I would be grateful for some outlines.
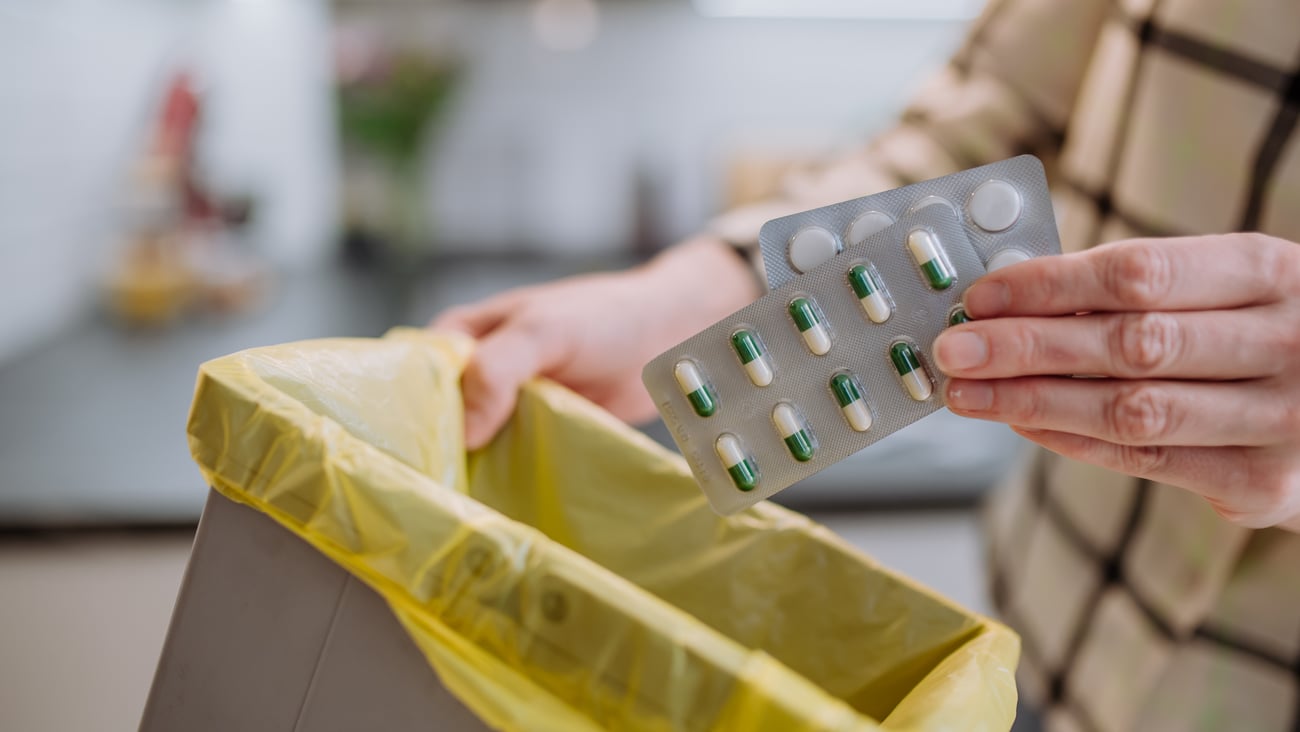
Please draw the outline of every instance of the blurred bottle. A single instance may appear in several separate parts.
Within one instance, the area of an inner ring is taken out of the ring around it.
[[[201,309],[226,313],[246,310],[259,301],[269,278],[266,266],[245,247],[240,235],[253,215],[255,201],[247,195],[220,201],[202,182],[195,159],[203,103],[188,72],[178,71],[169,81],[154,131],[131,168],[123,204],[126,223],[126,240],[106,279],[107,305],[120,321],[131,325],[158,326],[172,323],[188,310]]]

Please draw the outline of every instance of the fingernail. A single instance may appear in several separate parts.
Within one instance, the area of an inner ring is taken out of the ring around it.
[[[972,412],[986,411],[991,408],[993,400],[993,388],[988,384],[976,381],[951,382],[947,390],[946,401],[949,407],[960,410]]]
[[[991,282],[976,282],[966,292],[963,298],[963,305],[970,317],[978,319],[998,316],[1007,310],[1009,306],[1010,296],[1009,288],[1003,283],[996,280]]]
[[[988,361],[989,351],[986,339],[978,333],[961,331],[941,333],[934,346],[934,354],[937,365],[943,372],[948,373],[958,370],[969,370],[983,365]]]

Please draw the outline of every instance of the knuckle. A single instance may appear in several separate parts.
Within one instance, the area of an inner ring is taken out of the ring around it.
[[[1169,460],[1169,450],[1163,447],[1155,446],[1119,446],[1119,464],[1122,471],[1130,475],[1139,476],[1152,475],[1162,470]]]
[[[1070,280],[1070,276],[1059,268],[1048,266],[1041,266],[1033,278],[1021,278],[1013,281],[1012,302],[1026,301],[1040,304],[1047,309],[1054,309],[1055,305],[1062,300],[1063,294],[1068,293],[1075,286]]]
[[[1042,367],[1047,350],[1044,341],[1043,334],[1035,329],[1022,324],[1012,329],[1013,364],[1020,373],[1035,373],[1035,370]]]
[[[1165,299],[1172,285],[1171,265],[1167,256],[1159,249],[1148,244],[1135,244],[1118,250],[1109,260],[1103,274],[1105,288],[1119,306],[1142,309],[1155,307]]]
[[[1128,376],[1142,376],[1154,374],[1166,369],[1180,356],[1182,337],[1177,319],[1170,314],[1155,312],[1125,314],[1117,318],[1113,337],[1112,350],[1119,362],[1117,366]]]
[[[1016,424],[1029,425],[1040,424],[1043,415],[1045,402],[1042,389],[1037,383],[1030,381],[1023,384],[1021,388],[1014,390],[1015,398],[1005,400],[1002,410],[1006,417]]]
[[[1159,441],[1168,436],[1173,427],[1171,400],[1163,389],[1149,384],[1122,388],[1112,400],[1107,418],[1110,432],[1119,442],[1132,445],[1145,445]]]

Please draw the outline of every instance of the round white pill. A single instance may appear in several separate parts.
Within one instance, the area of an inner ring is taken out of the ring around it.
[[[848,242],[854,246],[859,245],[869,237],[893,224],[894,220],[890,215],[879,211],[868,211],[855,219],[850,226],[848,232]]]
[[[986,231],[995,232],[1006,230],[1016,223],[1022,211],[1022,199],[1014,186],[1003,180],[993,179],[981,184],[973,193],[968,202],[968,211],[975,224]]]
[[[812,226],[799,230],[791,239],[789,245],[789,258],[793,267],[800,273],[806,273],[827,261],[841,250],[840,242],[837,236],[824,228]]]
[[[959,210],[948,199],[935,195],[930,195],[919,200],[908,212],[914,214],[930,206],[938,205],[942,205],[946,206],[956,214]]]
[[[994,254],[987,264],[987,272],[992,272],[1030,259],[1029,255],[1021,251],[1013,249],[1004,249]]]

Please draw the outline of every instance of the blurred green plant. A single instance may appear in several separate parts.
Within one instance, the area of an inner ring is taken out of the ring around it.
[[[451,98],[458,75],[458,67],[450,63],[436,61],[411,52],[394,54],[383,67],[341,83],[338,90],[341,133],[346,146],[380,156],[399,167],[413,163],[417,158],[431,122],[441,117]]]
[[[436,129],[450,107],[459,75],[459,65],[410,51],[387,51],[358,73],[340,80],[337,87],[340,136],[344,151],[345,251],[353,259],[366,260],[414,254],[429,238],[427,213],[423,205],[427,159],[423,148],[436,134]]]

